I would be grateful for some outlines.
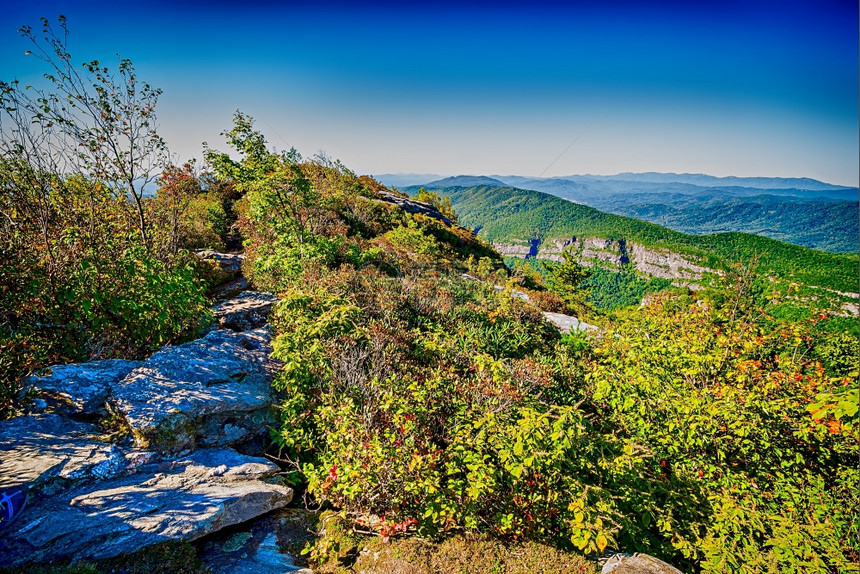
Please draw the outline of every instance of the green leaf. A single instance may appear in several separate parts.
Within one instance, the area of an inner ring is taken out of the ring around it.
[[[518,457],[522,456],[524,447],[521,439],[518,439],[513,448],[513,451],[514,455]]]

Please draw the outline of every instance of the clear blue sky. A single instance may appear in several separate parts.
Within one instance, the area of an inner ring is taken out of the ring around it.
[[[609,174],[627,171],[673,171],[745,176],[811,177],[838,184],[858,186],[858,1],[598,2],[439,2],[430,4],[313,2],[143,2],[43,2],[31,7],[22,2],[5,6],[0,18],[0,78],[32,81],[40,67],[23,53],[28,44],[15,33],[20,24],[38,25],[38,16],[67,15],[71,32],[70,51],[75,59],[111,60],[116,52],[133,60],[142,78],[165,90],[158,107],[161,132],[179,157],[199,156],[203,140],[218,150],[227,148],[220,135],[237,108],[257,118],[257,127],[279,148],[294,146],[306,156],[322,150],[362,174],[398,173],[558,175],[581,173]]]

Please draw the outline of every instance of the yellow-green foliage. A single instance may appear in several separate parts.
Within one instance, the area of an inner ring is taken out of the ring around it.
[[[173,253],[156,239],[162,236],[158,224],[152,224],[153,245],[148,249],[141,244],[136,228],[136,216],[130,203],[103,184],[78,177],[64,178],[37,172],[23,162],[0,162],[0,180],[8,191],[0,196],[0,209],[7,217],[0,219],[0,359],[0,418],[9,414],[22,377],[45,365],[94,358],[138,356],[195,330],[206,313],[203,283],[198,280],[194,258],[186,253]],[[154,212],[159,205],[148,201],[146,210]]]
[[[468,232],[373,201],[374,186],[336,164],[298,161],[294,153],[267,159],[258,154],[255,161],[233,165],[249,194],[248,251],[253,277],[283,297],[274,314],[274,356],[285,364],[274,384],[283,397],[276,439],[301,472],[311,498],[342,511],[358,529],[377,533],[384,542],[412,532],[441,539],[459,532],[482,532],[508,540],[536,540],[593,555],[609,548],[652,553],[691,571],[850,571],[857,555],[857,376],[852,341],[825,329],[826,315],[792,323],[766,315],[760,285],[748,272],[728,277],[726,286],[701,299],[688,293],[663,296],[642,311],[626,313],[597,337],[559,335],[536,308],[487,283],[461,278],[461,270],[501,283],[498,259]],[[253,175],[257,163],[272,171]],[[298,195],[280,201],[286,189]]]

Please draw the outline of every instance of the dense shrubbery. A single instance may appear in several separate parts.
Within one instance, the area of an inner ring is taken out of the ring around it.
[[[815,355],[815,340],[824,335],[819,320],[773,326],[753,306],[746,309],[730,298],[718,307],[695,300],[664,297],[617,327],[595,347],[587,394],[600,410],[606,429],[619,429],[648,449],[644,473],[660,480],[632,499],[639,520],[656,522],[658,529],[647,531],[654,547],[670,545],[705,571],[849,571],[856,562],[858,550],[856,500],[858,443],[857,414],[857,362],[840,360],[841,369],[825,370]],[[633,536],[641,545],[640,532]]]
[[[827,316],[792,323],[768,317],[761,307],[767,300],[748,273],[698,299],[692,294],[664,294],[640,312],[627,313],[597,339],[558,335],[533,307],[503,291],[490,287],[505,280],[478,240],[424,217],[408,215],[372,199],[375,182],[355,177],[341,166],[264,152],[275,159],[266,172],[243,172],[248,193],[249,267],[255,279],[284,297],[275,314],[275,355],[285,366],[274,385],[283,393],[282,422],[275,434],[286,458],[296,463],[312,500],[335,507],[385,538],[412,531],[432,536],[474,529],[505,537],[536,539],[594,554],[609,547],[653,553],[691,569],[707,571],[850,571],[858,550],[856,501],[858,440],[856,338],[826,330]],[[272,176],[280,170],[292,175],[283,202],[255,211],[253,206],[273,199]],[[524,272],[523,282],[542,294],[539,274]],[[466,280],[458,274],[464,268],[489,283]],[[555,278],[584,279],[579,269]],[[237,168],[253,169],[248,152]],[[247,122],[245,142],[258,137]],[[559,296],[545,295],[554,304],[566,304]],[[314,182],[309,174],[325,174]]]
[[[206,311],[203,283],[197,279],[196,260],[186,253],[160,250],[155,242],[150,250],[140,243],[136,228],[136,215],[129,203],[98,182],[38,174],[20,164],[4,163],[0,168],[3,189],[0,210],[9,217],[1,223],[0,258],[0,327],[0,346],[3,350],[0,362],[0,409],[7,415],[21,378],[43,365],[96,358],[138,356],[183,335],[196,332]],[[157,220],[155,202],[145,202],[146,214]],[[44,192],[32,184],[30,178],[47,183]],[[154,224],[151,229],[156,242],[161,227]]]
[[[137,81],[131,63],[122,59],[117,77],[96,62],[85,64],[83,75],[72,65],[64,43],[44,20],[42,39],[24,28],[39,55],[52,69],[50,90],[24,89],[13,83],[0,82],[2,109],[0,156],[0,419],[12,414],[22,378],[44,365],[97,358],[140,356],[171,340],[196,332],[206,312],[205,285],[198,278],[195,259],[183,250],[188,201],[194,201],[185,184],[171,187],[167,170],[164,191],[157,199],[144,197],[143,184],[158,171],[165,148],[154,130],[154,107],[159,91]]]

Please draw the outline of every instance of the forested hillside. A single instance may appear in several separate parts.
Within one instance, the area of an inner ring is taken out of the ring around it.
[[[750,233],[799,245],[834,252],[857,253],[860,230],[860,206],[858,202],[858,189],[832,185],[804,178],[718,178],[704,175],[647,173],[610,176],[581,175],[551,178],[530,178],[518,176],[500,176],[488,177],[460,176],[421,183],[425,187],[436,189],[456,186],[471,187],[486,185],[540,191],[613,214],[624,215],[656,223],[677,231],[693,234],[706,234],[732,231]]]
[[[784,279],[846,292],[856,292],[858,280],[858,256],[854,254],[835,254],[806,248],[758,236],[740,233],[724,233],[709,235],[688,235],[654,224],[631,218],[605,213],[584,205],[576,204],[545,193],[513,188],[480,186],[471,188],[453,187],[434,190],[440,195],[448,196],[459,215],[461,223],[479,229],[479,235],[491,241],[540,240],[578,236],[591,236],[621,239],[699,257],[705,266],[718,270],[730,262],[744,262],[760,255],[760,264],[764,272]]]
[[[858,202],[838,201],[789,201],[773,196],[754,196],[749,197],[692,204],[675,207],[660,203],[644,203],[619,205],[609,211],[656,223],[690,234],[707,234],[734,231],[742,231],[803,246],[832,252],[853,253],[858,252]]]

